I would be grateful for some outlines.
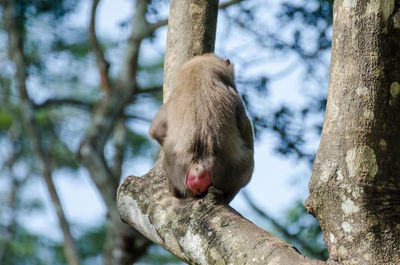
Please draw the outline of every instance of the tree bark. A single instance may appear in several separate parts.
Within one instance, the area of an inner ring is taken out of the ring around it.
[[[313,173],[309,186],[310,195],[305,203],[306,209],[317,218],[321,226],[330,255],[329,262],[333,264],[400,264],[400,101],[400,1],[376,1],[336,0],[334,8],[334,17],[330,81],[327,107],[320,146],[315,161]]]

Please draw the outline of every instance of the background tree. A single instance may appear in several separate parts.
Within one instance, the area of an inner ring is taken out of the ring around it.
[[[0,264],[7,264],[83,264],[99,263],[100,256],[105,264],[130,264],[144,255],[151,243],[119,221],[115,203],[115,192],[121,177],[134,171],[125,169],[139,157],[150,157],[148,140],[142,125],[149,122],[151,115],[139,110],[150,104],[160,104],[162,78],[163,52],[155,52],[166,25],[167,1],[136,1],[132,18],[122,20],[121,27],[126,34],[117,40],[105,37],[98,38],[97,26],[98,1],[21,1],[1,0],[0,45],[0,124],[1,198],[5,203],[0,205]],[[276,139],[276,151],[284,155],[312,162],[314,149],[308,146],[309,138],[319,134],[320,124],[314,118],[324,107],[324,93],[310,90],[323,78],[324,55],[330,46],[331,2],[317,0],[294,3],[280,2],[270,17],[277,17],[274,23],[261,20],[273,5],[254,1],[236,1],[220,2],[220,16],[230,23],[222,28],[218,42],[223,49],[217,50],[219,54],[229,56],[237,66],[242,65],[248,70],[262,62],[285,61],[289,62],[279,74],[238,72],[237,82],[252,119],[257,136],[267,133]],[[69,222],[61,187],[56,185],[61,176],[77,177],[81,182],[88,173],[97,187],[107,210],[107,220],[89,228]],[[246,195],[249,205],[264,217],[270,229],[312,256],[324,258],[323,244],[315,239],[319,237],[319,229],[309,216],[305,215],[301,205],[290,211],[288,221],[276,221],[259,206],[251,193]],[[307,66],[301,89],[314,96],[311,100],[295,107],[286,104],[279,104],[267,109],[259,109],[255,98],[265,98],[276,80],[298,69],[299,64]],[[65,243],[34,233],[25,227],[32,221],[29,216],[46,212],[47,202],[40,197],[41,176],[45,181]],[[90,14],[88,24],[76,26],[70,18],[78,12],[84,3],[89,3]],[[237,34],[249,37],[253,49],[248,49],[250,43],[230,45]],[[267,52],[261,59],[257,47]],[[151,248],[149,254],[159,254],[158,250]]]

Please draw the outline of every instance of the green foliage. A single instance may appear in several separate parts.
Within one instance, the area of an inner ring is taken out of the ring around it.
[[[42,128],[44,133],[47,133],[48,130],[53,130],[54,128],[54,124],[52,121],[51,117],[50,117],[48,112],[36,112],[36,114],[35,119],[37,124]]]
[[[76,58],[81,58],[86,56],[90,53],[89,45],[86,39],[81,40],[80,42],[68,43],[61,39],[57,39],[52,45],[51,49],[55,52],[67,52]]]
[[[19,207],[17,207],[21,210],[24,210],[20,213],[27,214],[31,214],[34,212],[40,212],[44,210],[45,208],[42,200],[41,200],[37,198],[33,198],[30,200],[24,200],[19,202]]]
[[[142,264],[157,264],[161,265],[174,264],[185,264],[179,259],[165,250],[158,246],[154,245],[149,248],[149,249],[145,255],[140,259],[139,263]]]
[[[2,261],[2,265],[42,265],[63,264],[61,260],[57,258],[57,256],[50,250],[60,245],[42,236],[35,235],[20,226],[16,226],[11,239],[6,245],[5,254]]]
[[[61,19],[65,15],[73,10],[78,2],[78,0],[43,0],[37,1],[25,0],[17,1],[18,9],[23,16],[21,15],[18,17],[35,18],[41,15],[47,14],[51,14],[53,19]]]
[[[331,25],[332,23],[333,4],[333,0],[320,0],[316,1],[308,1],[308,5],[304,0],[303,3],[299,3],[283,2],[281,12],[279,17],[282,23],[289,23],[297,19],[301,20],[302,25],[308,25],[314,27],[319,27],[321,23]]]
[[[7,243],[5,251],[6,255],[4,256],[1,265],[7,265],[58,265],[67,264],[63,250],[63,245],[42,235],[36,235],[20,226],[16,226],[13,232],[11,240]],[[88,260],[92,258],[101,256],[105,241],[105,226],[95,227],[84,232],[76,241],[80,256],[83,261]]]
[[[150,142],[148,137],[141,134],[136,133],[132,130],[128,130],[126,139],[126,143],[129,147],[128,150],[131,156],[135,156],[140,155],[146,152],[151,146],[151,142]]]
[[[104,225],[90,229],[83,234],[77,241],[77,245],[81,258],[86,259],[93,257],[99,256],[101,255],[104,248],[105,241],[106,237],[106,227]]]
[[[0,109],[0,133],[3,131],[7,131],[11,126],[13,122],[12,116],[10,112],[5,109],[1,108]]]
[[[149,63],[143,64],[145,63],[139,63],[138,71],[137,76],[138,82],[144,91],[148,88],[160,87],[159,93],[153,93],[150,95],[145,95],[148,97],[152,97],[156,100],[160,100],[161,102],[162,96],[162,88],[161,90],[163,79],[163,73],[164,61],[163,57],[155,61],[156,62]]]
[[[74,153],[59,139],[54,139],[51,144],[49,150],[49,155],[54,163],[54,164],[56,168],[67,167],[71,169],[78,169],[79,165],[76,160],[75,157]]]
[[[304,209],[303,205],[300,200],[295,206],[287,211],[285,220],[288,231],[294,234],[303,241],[307,243],[308,248],[304,248],[299,243],[293,242],[301,251],[304,255],[312,257],[317,259],[324,260],[328,260],[328,253],[325,245],[322,238],[322,232],[320,227],[318,223],[315,218],[308,214]],[[313,254],[308,249],[313,249]]]
[[[50,110],[36,112],[35,120],[40,129],[40,133],[45,150],[48,154],[48,156],[51,160],[54,168],[68,167],[72,169],[77,169],[79,166],[75,158],[74,154],[60,138],[59,134],[56,131],[58,121],[54,118],[54,113]]]

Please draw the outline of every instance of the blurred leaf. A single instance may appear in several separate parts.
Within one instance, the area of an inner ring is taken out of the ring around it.
[[[72,43],[68,43],[64,41],[61,39],[57,39],[52,45],[51,49],[55,52],[60,52],[64,51],[68,52],[76,58],[78,59],[86,56],[90,53],[90,49],[88,41],[84,39],[80,41],[76,41]]]
[[[289,230],[297,234],[297,237],[308,243],[310,248],[313,249],[314,253],[318,253],[318,255],[316,256],[309,252],[300,245],[296,244],[296,242],[290,242],[293,244],[305,255],[318,259],[323,260],[327,260],[329,256],[324,242],[322,238],[322,232],[320,227],[316,219],[312,216],[306,212],[301,201],[299,200],[295,206],[286,211],[286,224]]]
[[[150,141],[148,137],[141,134],[136,133],[132,130],[128,130],[127,133],[126,143],[127,143],[129,147],[128,150],[132,156],[134,156],[142,154],[146,151],[152,146]]]
[[[302,24],[317,27],[319,22],[323,21],[330,25],[332,24],[333,4],[333,0],[319,0],[315,1],[309,1],[309,6],[305,0],[299,3],[286,2],[282,3],[281,10],[279,17],[283,25],[291,22],[297,19],[300,19]]]
[[[0,132],[8,130],[11,126],[13,122],[13,118],[11,113],[5,109],[0,108]]]
[[[69,148],[63,143],[59,140],[58,139],[53,141],[50,150],[50,156],[55,164],[55,167],[59,168],[60,167],[68,167],[72,169],[78,169],[79,165],[76,160],[73,152],[69,150]]]
[[[154,264],[154,265],[158,264],[162,265],[169,264],[185,264],[179,259],[170,253],[160,247],[156,245],[152,245],[149,249],[147,253],[141,258],[139,262],[142,262],[148,264]]]
[[[54,246],[58,245],[54,242],[42,236],[37,236],[26,230],[22,226],[17,226],[13,234],[10,242],[6,246],[6,250],[2,265],[50,265],[63,264],[61,260],[57,259],[57,257],[53,254],[54,252],[49,250],[54,249]]]
[[[94,228],[91,229],[87,231],[81,236],[79,238],[77,241],[77,245],[79,250],[80,256],[85,259],[92,257],[101,255],[104,248],[105,241],[106,237],[106,230],[104,225],[102,225],[102,226]]]
[[[25,211],[24,214],[28,214],[33,211],[38,211],[43,210],[45,209],[43,201],[37,198],[35,198],[31,200],[24,200],[20,202],[20,206],[19,207],[23,209]]]
[[[21,0],[16,2],[19,4],[19,8],[25,12],[30,17],[34,17],[46,14],[51,14],[53,19],[60,19],[69,12],[73,11],[79,1],[77,0],[45,0],[35,1],[25,0]]]
[[[41,111],[40,112],[36,112],[35,119],[37,124],[44,130],[50,130],[54,128],[53,122],[52,121],[49,115],[51,113],[47,112]]]

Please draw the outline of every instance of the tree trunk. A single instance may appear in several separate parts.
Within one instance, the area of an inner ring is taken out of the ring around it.
[[[400,1],[377,1],[335,0],[330,83],[327,108],[319,151],[316,158],[312,177],[309,185],[310,195],[305,203],[306,209],[317,218],[322,228],[330,256],[329,261],[333,264],[400,264],[400,101]]]
[[[164,102],[167,100],[171,92],[171,81],[177,71],[182,64],[189,59],[194,56],[214,51],[216,28],[218,9],[218,0],[208,0],[188,1],[172,0],[170,4],[170,10],[168,22],[168,30],[164,69],[164,84],[163,88]]]

